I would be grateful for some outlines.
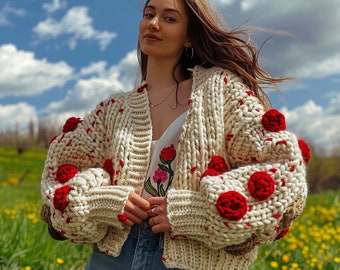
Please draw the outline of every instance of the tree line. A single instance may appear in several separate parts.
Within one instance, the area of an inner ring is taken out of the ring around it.
[[[36,147],[47,148],[52,137],[61,133],[61,126],[56,126],[51,119],[45,118],[41,118],[37,124],[32,120],[28,123],[28,128],[24,130],[20,130],[18,124],[14,129],[10,130],[11,129],[0,131],[0,145],[7,147],[12,147],[16,148],[19,154],[23,152],[27,149]]]

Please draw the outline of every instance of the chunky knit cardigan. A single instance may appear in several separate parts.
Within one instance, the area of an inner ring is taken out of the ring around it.
[[[285,118],[279,111],[272,109],[266,111],[250,89],[244,85],[239,77],[229,71],[218,68],[205,69],[196,66],[193,71],[192,95],[188,103],[189,107],[177,151],[175,173],[172,186],[167,195],[168,217],[172,229],[171,233],[165,233],[163,260],[166,266],[184,269],[246,269],[256,257],[258,245],[272,242],[284,236],[295,219],[302,212],[307,194],[305,164],[310,159],[308,145],[285,130]],[[96,244],[103,252],[113,256],[118,256],[130,230],[121,223],[124,218],[123,209],[130,191],[141,193],[146,176],[150,155],[150,147],[152,139],[152,128],[146,84],[130,92],[118,95],[100,103],[94,111],[83,119],[73,117],[67,120],[62,133],[51,141],[41,183],[42,195],[51,212],[51,222],[56,230],[72,242]]]

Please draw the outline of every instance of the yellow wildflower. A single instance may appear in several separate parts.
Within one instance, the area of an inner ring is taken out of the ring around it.
[[[63,264],[64,262],[65,261],[61,258],[57,258],[56,260],[57,264]]]
[[[285,254],[282,256],[282,262],[284,263],[288,263],[290,259],[289,255]]]
[[[279,265],[278,264],[276,261],[271,261],[270,264],[271,267],[274,268],[278,268]]]

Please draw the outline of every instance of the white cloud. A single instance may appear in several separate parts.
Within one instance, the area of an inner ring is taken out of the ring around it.
[[[0,97],[9,96],[30,96],[41,93],[51,88],[63,86],[73,75],[73,69],[64,62],[50,63],[45,59],[36,59],[33,52],[18,50],[15,45],[11,44],[0,45]]]
[[[214,3],[215,1],[216,5],[229,5],[233,4],[235,0],[215,0]]]
[[[54,0],[50,3],[45,3],[43,4],[43,8],[49,13],[53,13],[57,11],[58,10],[65,8],[67,6],[67,2],[66,1],[58,0]]]
[[[0,11],[0,26],[3,25],[9,25],[11,24],[8,17],[11,15],[22,17],[26,14],[24,9],[17,9],[13,7],[7,3],[6,3]]]
[[[338,92],[339,93],[335,93],[334,97],[332,99],[331,98],[330,105],[327,109],[327,113],[331,115],[340,115],[340,105],[339,107],[340,101],[340,93]],[[338,136],[340,140],[340,132],[338,135]],[[339,124],[340,126],[340,122],[338,122]]]
[[[105,71],[106,62],[96,62],[81,70],[80,75],[93,75],[92,77],[79,79],[73,88],[69,90],[67,94],[63,100],[53,102],[44,109],[44,114],[49,115],[54,119],[58,119],[60,125],[65,121],[65,119],[71,116],[77,116],[81,117],[93,110],[98,103],[116,93],[132,90],[136,83],[138,63],[136,54],[136,50],[129,52],[117,65],[113,65]]]
[[[271,75],[276,76],[288,75],[300,78],[309,78],[313,77],[324,78],[333,75],[339,74],[340,60],[339,52],[340,42],[340,35],[338,35],[340,22],[339,4],[339,0],[329,0],[322,2],[318,0],[300,1],[295,1],[291,0],[278,2],[270,0],[247,0],[235,1],[232,5],[226,4],[221,0],[214,0],[227,23],[234,27],[238,26],[249,20],[246,25],[276,30],[278,34],[272,31],[264,32],[251,32],[252,36],[255,43],[259,46],[269,37],[272,37],[261,50],[260,57],[264,60],[262,63],[265,68]]]
[[[101,61],[93,63],[88,66],[81,69],[80,74],[80,75],[84,76],[89,75],[99,75],[104,73],[106,69],[107,63],[104,61]]]
[[[22,130],[27,129],[29,122],[32,121],[36,123],[38,118],[37,113],[35,107],[31,106],[26,103],[22,102],[19,102],[21,103],[6,105],[1,105],[0,103],[0,116],[1,130],[12,130],[10,131],[17,130]]]
[[[68,44],[70,49],[75,49],[79,40],[92,40],[97,41],[101,50],[105,50],[106,48],[116,36],[116,33],[107,31],[99,31],[93,28],[93,20],[88,14],[88,7],[78,6],[70,9],[63,18],[59,21],[49,16],[45,21],[40,22],[33,28],[33,32],[37,34],[39,38],[44,39],[56,38],[64,35],[69,36],[68,40]]]
[[[306,140],[313,148],[327,155],[332,154],[333,149],[340,146],[340,139],[338,134],[340,134],[340,113],[332,114],[326,109],[324,109],[313,101],[310,100],[304,104],[290,111],[285,107],[280,110],[286,115],[288,129],[294,132],[299,137]],[[340,101],[340,94],[338,98]]]

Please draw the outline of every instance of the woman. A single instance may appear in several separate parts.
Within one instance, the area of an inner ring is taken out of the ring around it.
[[[67,120],[62,133],[51,142],[42,178],[42,194],[46,203],[43,214],[51,232],[72,242],[94,244],[93,252],[86,269],[203,269],[247,269],[255,259],[258,245],[272,242],[284,236],[295,219],[302,212],[307,194],[305,164],[310,158],[308,145],[286,131],[284,116],[275,109],[270,109],[260,85],[275,86],[283,80],[272,78],[258,66],[257,49],[239,37],[246,32],[225,30],[215,19],[206,0],[148,0],[145,5],[140,25],[139,54],[142,82],[134,91],[113,97],[100,103],[86,119],[74,118]]]

